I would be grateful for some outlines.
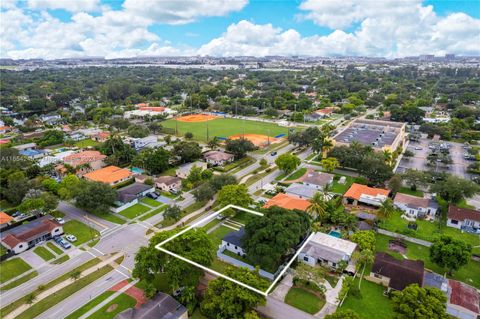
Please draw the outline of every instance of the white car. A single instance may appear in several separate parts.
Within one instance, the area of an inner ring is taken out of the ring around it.
[[[422,147],[415,147],[415,150],[422,150]]]
[[[78,241],[77,240],[76,236],[69,234],[64,237],[69,241],[72,242]]]
[[[60,224],[65,224],[65,220],[62,218],[55,218],[56,221]]]

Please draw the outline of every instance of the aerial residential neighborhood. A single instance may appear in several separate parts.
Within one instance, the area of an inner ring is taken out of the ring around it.
[[[129,0],[13,1],[0,5],[0,267],[0,318],[133,319],[480,319],[480,4],[473,1],[287,1],[134,1]]]

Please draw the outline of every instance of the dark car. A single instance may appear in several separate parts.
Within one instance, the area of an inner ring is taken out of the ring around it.
[[[157,199],[159,196],[160,195],[154,192],[151,193],[148,193],[146,196],[153,199]]]
[[[53,239],[56,243],[60,243],[62,240],[63,239],[59,236],[54,236]]]
[[[275,151],[271,153],[271,156],[276,156],[277,155],[277,151]]]

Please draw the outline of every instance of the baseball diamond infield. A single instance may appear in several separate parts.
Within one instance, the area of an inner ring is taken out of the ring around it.
[[[268,140],[267,136],[269,136],[272,142],[276,136],[283,135],[287,137],[290,128],[278,125],[274,123],[233,118],[215,117],[205,120],[205,116],[200,115],[201,122],[184,121],[173,119],[166,120],[161,123],[163,127],[173,131],[178,130],[176,135],[181,136],[188,132],[192,132],[194,140],[207,141],[217,137],[222,139],[226,139],[236,135],[251,134],[263,136]],[[187,117],[196,116],[198,115],[190,115]]]
[[[272,137],[270,137],[266,135],[256,134],[251,134],[248,133],[244,134],[238,134],[230,136],[228,137],[231,139],[237,139],[244,138],[252,142],[255,146],[262,147],[273,143],[277,143],[280,139]]]

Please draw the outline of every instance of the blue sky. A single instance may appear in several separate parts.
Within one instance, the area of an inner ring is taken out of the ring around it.
[[[212,55],[216,56],[277,54],[284,55],[360,55],[392,57],[430,53],[439,54],[452,53],[470,55],[480,54],[480,1],[411,0],[405,1],[383,0],[379,1],[351,0],[334,1],[326,0],[279,1],[251,0],[209,0],[178,0],[168,1],[146,0],[30,0],[22,1],[4,0],[2,7],[2,56],[16,58],[50,58],[95,55],[110,57],[149,55]]]

